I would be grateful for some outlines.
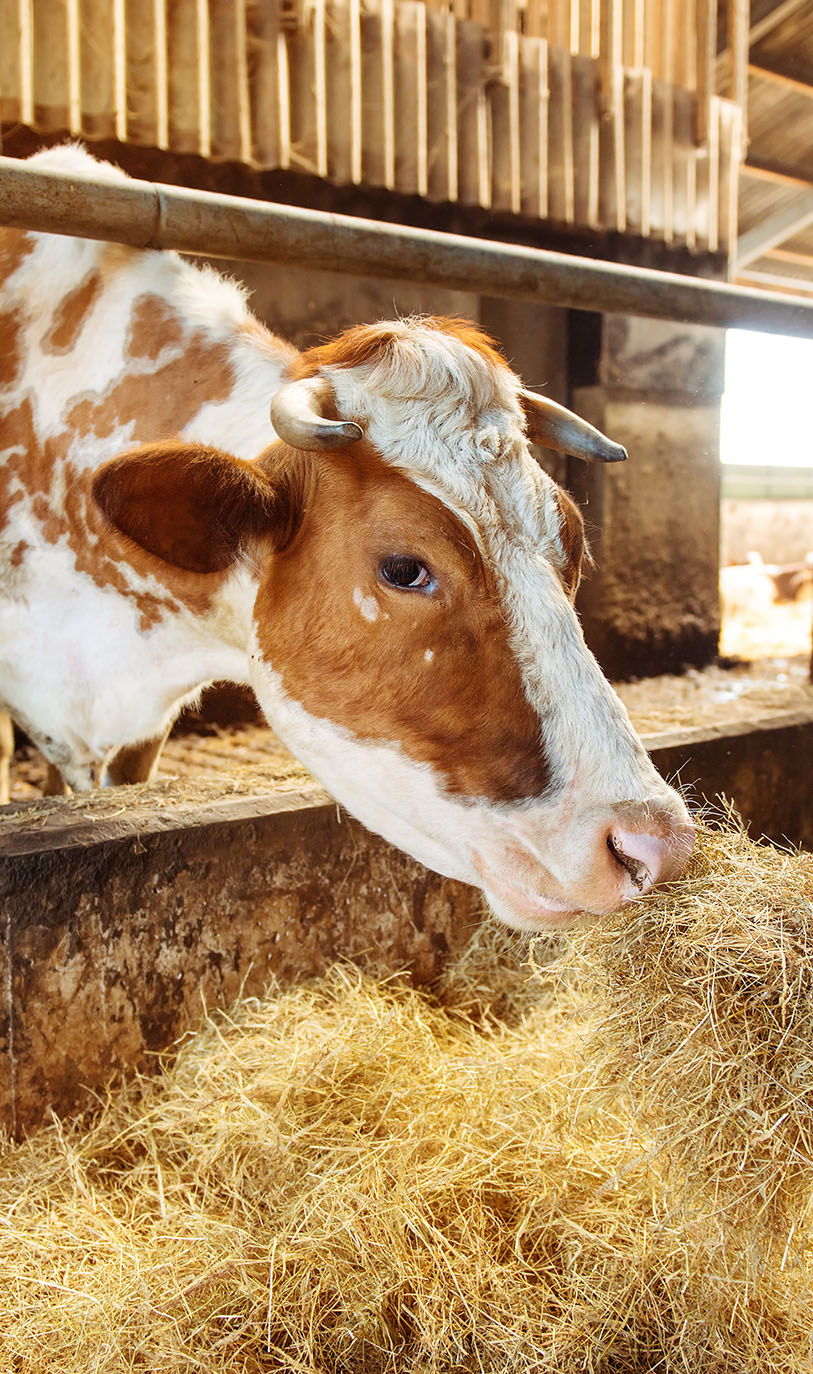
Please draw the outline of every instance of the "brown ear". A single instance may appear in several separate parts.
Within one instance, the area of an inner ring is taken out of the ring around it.
[[[561,516],[560,531],[560,538],[564,556],[564,565],[561,571],[561,576],[571,600],[575,598],[581,577],[583,562],[591,563],[590,554],[586,547],[583,516],[580,509],[566,491],[557,486],[555,493]]]
[[[115,458],[100,468],[92,482],[93,496],[109,522],[146,551],[175,566],[197,573],[215,573],[228,569],[250,537],[272,533],[278,546],[288,541],[298,517],[292,508],[293,494],[282,480],[272,481],[253,465],[212,447],[181,442],[146,445]]]

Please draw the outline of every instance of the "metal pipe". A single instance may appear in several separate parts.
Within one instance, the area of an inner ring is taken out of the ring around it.
[[[240,260],[272,261],[298,267],[435,284],[443,287],[570,307],[799,335],[813,335],[813,302],[802,297],[787,296],[686,276],[530,248],[137,180],[109,180],[103,175],[77,175],[37,168],[18,160],[0,157],[0,223],[23,229],[114,241],[140,248],[159,248]]]

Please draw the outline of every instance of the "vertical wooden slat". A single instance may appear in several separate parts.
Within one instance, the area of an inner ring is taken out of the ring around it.
[[[68,79],[65,38],[66,30],[66,11],[65,0],[37,0],[33,7],[33,86],[34,122],[40,130],[65,129],[68,118]]]
[[[571,53],[572,108],[573,216],[576,223],[597,227],[599,223],[599,110],[596,95],[595,64],[591,57]]]
[[[168,58],[167,0],[153,0],[154,60],[155,118],[155,139],[157,147],[164,150],[169,149],[169,105]]]
[[[702,189],[705,198],[706,236],[708,250],[712,252],[719,251],[719,208],[718,193],[720,169],[720,99],[715,96],[712,101],[711,119],[705,160],[701,165],[705,172]],[[701,195],[700,185],[697,196]]]
[[[456,43],[457,50],[458,138],[458,173],[459,199],[466,204],[490,205],[491,193],[489,142],[489,114],[485,85],[487,76],[483,48],[483,31],[480,25],[468,20],[459,20],[457,24]]]
[[[195,153],[199,150],[198,124],[199,120],[198,37],[198,0],[173,0],[167,11],[168,91],[168,109],[169,141],[173,151]]]
[[[522,38],[520,48],[521,154],[521,210],[527,215],[544,219],[548,217],[548,121],[549,99],[548,76],[548,43],[542,38]]]
[[[693,93],[675,85],[672,89],[673,122],[672,171],[673,198],[672,205],[672,228],[674,241],[691,245],[693,237],[693,199],[694,181],[692,164],[694,151],[693,132]]]
[[[20,33],[19,14],[16,8],[9,5],[0,4],[0,120],[15,122],[21,120],[21,88]]]
[[[79,0],[66,0],[66,34],[68,101],[68,129],[74,135],[82,133],[81,83],[80,12]]]
[[[428,195],[433,201],[456,200],[458,193],[456,37],[456,21],[453,13],[428,11],[427,18],[427,92]]]
[[[204,157],[210,157],[212,148],[211,71],[210,28],[208,0],[196,0],[197,76],[197,105],[198,153]]]
[[[601,92],[601,115],[599,149],[600,176],[599,197],[599,213],[602,224],[613,229],[624,231],[626,218],[622,43],[623,33],[623,0],[602,0],[599,67]]]
[[[111,39],[112,23],[112,0],[79,0],[79,40],[80,110],[81,132],[92,137],[113,137],[115,133],[114,54]]]
[[[250,105],[248,63],[248,30],[246,0],[235,0],[233,20],[234,29],[235,69],[239,155],[241,160],[246,163],[250,162],[252,150],[251,142]]]
[[[549,202],[551,219],[571,224],[575,219],[574,199],[574,157],[573,112],[571,57],[565,48],[550,46],[548,52],[550,102],[549,111]]]
[[[393,40],[394,25],[393,0],[377,0],[376,7],[366,7],[362,14],[363,124],[363,178],[366,183],[392,189],[394,184],[395,143],[394,120],[394,63]]]
[[[628,231],[648,238],[651,228],[652,126],[652,74],[648,69],[639,68],[625,73],[624,84],[626,176],[625,189],[625,211]]]
[[[704,144],[708,137],[710,118],[710,102],[715,90],[715,76],[717,21],[717,9],[716,0],[695,0],[695,70],[696,100],[694,138],[697,143]]]
[[[126,25],[125,0],[113,0],[112,28],[113,60],[113,92],[115,137],[121,141],[126,141],[128,133],[126,75]]]
[[[739,177],[740,145],[742,134],[742,111],[731,102],[720,102],[720,155],[719,200],[719,248],[728,254],[730,276],[737,239],[738,181]]]
[[[749,0],[727,0],[728,38],[731,55],[727,94],[742,110],[742,136],[744,149],[747,139],[748,70],[750,7]]]
[[[550,44],[569,50],[570,44],[570,0],[548,0],[548,28],[547,37]]]
[[[394,0],[379,0],[381,7],[381,53],[382,75],[382,113],[384,124],[384,174],[383,185],[388,189],[394,189],[395,183],[395,66],[394,57],[395,31]]]
[[[327,131],[328,176],[340,184],[356,184],[361,180],[360,49],[360,12],[358,0],[332,0],[327,31],[328,106]]]
[[[652,167],[651,190],[652,232],[660,235],[667,243],[671,243],[673,236],[673,133],[672,86],[662,79],[657,79],[652,82]]]
[[[34,126],[34,33],[33,0],[19,0],[18,8],[19,30],[19,84],[20,118],[22,123],[30,126]]]
[[[426,6],[416,0],[401,0],[395,10],[396,76],[395,162],[394,183],[398,190],[411,194],[425,195],[427,190]]]
[[[144,145],[154,144],[156,137],[156,104],[154,50],[154,17],[152,4],[125,4],[126,101],[127,117],[127,136],[130,141]]]
[[[493,207],[518,214],[521,208],[519,34],[514,30],[504,28],[501,39],[502,49],[500,66],[501,74],[500,80],[490,85],[491,139],[491,198]]]

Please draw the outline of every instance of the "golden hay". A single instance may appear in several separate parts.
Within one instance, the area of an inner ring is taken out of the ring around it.
[[[360,1374],[490,1371],[499,1374],[811,1372],[813,1291],[809,1270],[813,1069],[813,860],[757,846],[728,828],[704,832],[692,875],[675,888],[564,942],[553,965],[519,968],[506,938],[484,931],[434,996],[339,968],[315,984],[241,1003],[230,1016],[213,1015],[156,1078],[142,1078],[113,1094],[85,1122],[56,1123],[0,1155],[0,1369],[53,1374],[71,1371],[291,1371]]]

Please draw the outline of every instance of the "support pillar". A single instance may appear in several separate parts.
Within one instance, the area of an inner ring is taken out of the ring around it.
[[[571,315],[570,362],[572,407],[628,449],[629,461],[624,465],[586,467],[572,459],[568,465],[568,483],[582,506],[596,568],[583,584],[577,602],[589,645],[610,677],[621,679],[705,666],[716,658],[719,635],[719,419],[724,370],[724,330],[623,316]]]

